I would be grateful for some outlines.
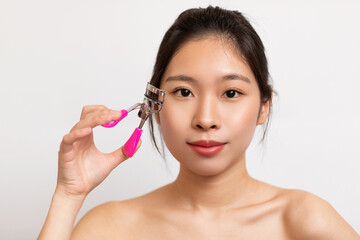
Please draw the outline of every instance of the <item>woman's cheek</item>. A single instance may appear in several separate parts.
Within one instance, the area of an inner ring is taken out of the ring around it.
[[[168,101],[168,105],[162,109],[159,114],[160,120],[160,127],[165,144],[175,159],[181,159],[182,155],[186,150],[186,143],[188,136],[190,126],[189,119],[189,111],[185,108],[183,108],[181,104],[171,105],[171,101]]]
[[[255,104],[251,104],[245,103],[247,104],[240,104],[236,107],[232,106],[225,110],[225,111],[229,117],[224,116],[223,119],[224,127],[226,127],[228,131],[232,132],[231,137],[236,141],[240,140],[244,143],[251,142],[256,126],[257,120],[258,108]]]
[[[172,101],[168,101],[167,105],[164,105],[163,109],[162,110],[159,114],[160,120],[160,126],[163,136],[165,140],[174,140],[174,137],[183,132],[189,117],[189,111],[187,111],[185,106],[183,105],[185,104],[176,104]],[[169,139],[165,139],[166,135],[170,135]]]

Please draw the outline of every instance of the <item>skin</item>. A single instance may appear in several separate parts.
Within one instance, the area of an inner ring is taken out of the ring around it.
[[[65,137],[59,152],[59,177],[57,190],[54,195],[49,214],[39,239],[54,236],[58,239],[64,239],[71,234],[71,239],[355,239],[360,239],[358,235],[332,207],[329,203],[310,193],[304,191],[278,188],[250,177],[246,169],[246,150],[251,142],[256,126],[265,124],[269,111],[269,101],[264,103],[260,101],[260,92],[253,74],[245,60],[241,58],[233,45],[224,39],[212,36],[187,42],[173,57],[165,72],[160,87],[167,92],[166,99],[163,109],[156,117],[168,149],[180,163],[180,173],[175,181],[154,191],[139,197],[123,201],[105,203],[89,211],[79,222],[72,233],[69,227],[59,230],[54,221],[65,223],[70,226],[87,194],[103,180],[118,164],[127,159],[120,149],[106,156],[94,149],[92,135],[78,133],[77,137]],[[214,156],[206,157],[198,154],[189,147],[188,142],[209,139],[225,143],[223,150]],[[75,126],[75,132],[88,127],[91,122],[95,126],[116,118],[118,113],[105,112],[94,107],[85,114],[83,123]],[[100,170],[96,158],[102,158],[109,161],[109,165]],[[94,163],[83,168],[77,168],[79,162],[83,164]],[[101,121],[98,115],[107,115],[106,121]],[[73,161],[74,165],[64,167],[60,165]],[[65,238],[52,234],[56,231]],[[90,175],[83,169],[90,169]],[[78,141],[83,142],[74,148]],[[235,88],[239,93],[231,92]]]

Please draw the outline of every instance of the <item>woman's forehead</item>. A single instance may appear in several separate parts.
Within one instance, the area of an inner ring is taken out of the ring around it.
[[[256,80],[250,68],[239,52],[229,41],[225,41],[221,38],[215,37],[208,37],[210,38],[205,38],[189,41],[180,48],[170,61],[163,76],[162,83],[165,83],[167,79],[191,78],[200,80],[201,79],[206,79],[210,77],[216,79],[232,79],[249,80],[245,82],[251,83]]]

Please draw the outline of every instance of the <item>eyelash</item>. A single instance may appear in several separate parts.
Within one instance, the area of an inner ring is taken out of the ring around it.
[[[235,92],[237,95],[238,98],[241,94],[242,95],[244,94],[240,91],[236,89],[230,89],[228,90],[223,94],[225,94],[227,92],[231,91],[235,91]],[[236,97],[232,97],[230,98],[234,98]]]
[[[187,90],[192,94],[190,90],[186,88],[182,87],[178,87],[180,88],[176,88],[173,92],[175,94],[182,90]],[[181,97],[183,97],[182,95]]]
[[[178,87],[180,88],[176,88],[172,93],[176,94],[177,93],[182,90],[187,90],[192,94],[190,90],[186,88],[182,87]],[[242,95],[244,94],[240,91],[234,88],[231,89],[228,89],[227,92],[226,90],[224,94],[225,94],[230,91],[234,91],[237,93],[235,94]],[[189,96],[180,96],[185,98]],[[234,97],[229,97],[232,98],[236,98]]]

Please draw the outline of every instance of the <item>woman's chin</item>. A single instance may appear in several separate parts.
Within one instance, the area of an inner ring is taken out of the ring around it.
[[[192,162],[189,164],[180,163],[182,166],[182,168],[185,168],[195,174],[200,176],[209,177],[216,176],[220,174],[226,170],[227,168],[224,162],[206,161],[203,161],[199,162]]]

